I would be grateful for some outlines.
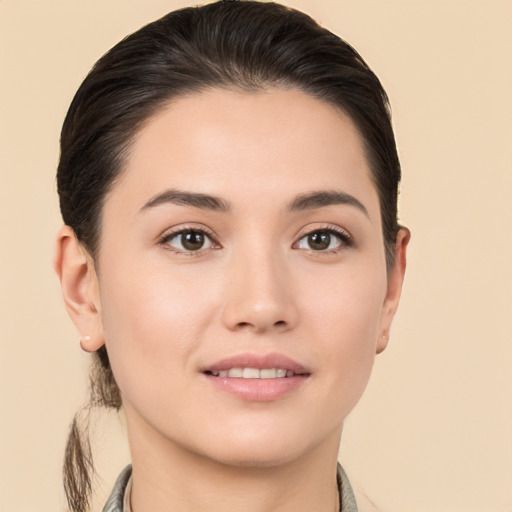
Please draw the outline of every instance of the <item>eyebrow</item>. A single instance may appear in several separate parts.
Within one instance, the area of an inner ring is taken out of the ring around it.
[[[181,206],[190,206],[202,209],[220,212],[230,212],[231,206],[229,202],[221,198],[206,194],[169,189],[155,196],[145,203],[140,212],[168,203],[175,204]],[[300,211],[320,208],[333,205],[347,205],[354,206],[368,216],[368,212],[364,205],[355,197],[343,191],[327,190],[329,191],[318,191],[302,194],[294,198],[288,206],[288,211]]]
[[[342,191],[330,190],[332,191],[321,191],[303,194],[298,196],[290,203],[289,208],[290,211],[297,211],[320,208],[332,205],[348,205],[353,206],[363,212],[369,218],[369,214],[365,206],[355,197]]]
[[[203,209],[222,212],[226,212],[230,211],[230,206],[228,202],[221,198],[206,194],[180,191],[171,189],[155,196],[148,201],[140,210],[142,212],[149,209],[163,204],[170,203],[182,206],[190,206]]]

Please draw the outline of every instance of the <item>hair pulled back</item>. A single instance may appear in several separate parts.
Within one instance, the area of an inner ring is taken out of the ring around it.
[[[57,182],[63,219],[94,259],[98,253],[101,235],[101,213],[105,198],[123,169],[123,164],[129,154],[131,142],[144,123],[172,99],[214,87],[255,92],[271,87],[294,88],[334,105],[350,116],[363,139],[374,182],[379,196],[387,263],[389,268],[393,261],[393,249],[399,226],[397,222],[397,200],[400,177],[400,167],[390,117],[388,98],[378,79],[359,55],[351,46],[303,13],[275,3],[251,1],[226,1],[174,11],[123,39],[96,63],[77,91],[63,124]],[[90,506],[91,478],[94,468],[87,433],[87,421],[81,426],[79,412],[72,423],[67,445],[64,468],[64,485],[70,509],[75,512],[85,512]],[[120,409],[121,397],[111,370],[106,350],[103,346],[96,354],[91,377],[91,397],[85,411],[97,405]]]

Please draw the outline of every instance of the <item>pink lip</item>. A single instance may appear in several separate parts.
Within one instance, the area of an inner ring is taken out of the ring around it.
[[[247,353],[226,358],[204,368],[203,374],[213,386],[238,398],[247,401],[255,401],[259,402],[272,401],[286,396],[301,388],[309,378],[310,374],[307,369],[289,357],[276,353],[272,353],[263,355]],[[276,368],[294,371],[295,375],[289,377],[269,379],[250,379],[214,376],[210,373],[229,369],[231,368],[254,368],[259,369]]]

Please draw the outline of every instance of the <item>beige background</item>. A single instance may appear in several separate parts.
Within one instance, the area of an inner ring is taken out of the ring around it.
[[[404,297],[388,351],[379,357],[366,396],[347,422],[341,458],[355,485],[371,497],[383,512],[512,512],[512,169],[512,2],[508,0],[335,1],[289,0],[288,4],[303,9],[353,44],[380,76],[390,95],[404,174],[400,216],[413,233]],[[0,287],[0,512],[54,512],[64,509],[59,470],[68,422],[85,396],[87,356],[80,352],[76,333],[64,311],[51,265],[54,235],[60,223],[54,181],[60,126],[75,89],[95,60],[125,34],[187,1],[74,0],[50,1],[0,0]],[[101,475],[104,479],[98,499],[101,503],[119,469],[128,461],[120,420],[105,418],[99,422]]]

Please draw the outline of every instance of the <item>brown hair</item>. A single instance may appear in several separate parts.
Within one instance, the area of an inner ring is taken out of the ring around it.
[[[97,254],[101,233],[101,212],[105,197],[119,175],[131,141],[142,125],[170,99],[211,87],[258,91],[270,85],[299,89],[346,112],[356,125],[362,137],[380,202],[387,264],[389,269],[393,262],[393,249],[399,226],[397,220],[397,197],[400,178],[400,167],[390,117],[388,99],[378,79],[355,50],[343,40],[320,26],[305,14],[278,4],[253,1],[226,1],[174,11],[123,39],[96,63],[76,93],[64,122],[61,137],[61,153],[57,176],[60,205],[64,222],[74,230],[79,240],[94,258]],[[70,509],[75,512],[83,512],[89,508],[94,468],[87,431],[89,410],[98,405],[120,409],[121,399],[109,362],[106,347],[96,352],[91,378],[91,395],[89,403],[73,420],[67,444],[64,468],[64,485]]]

